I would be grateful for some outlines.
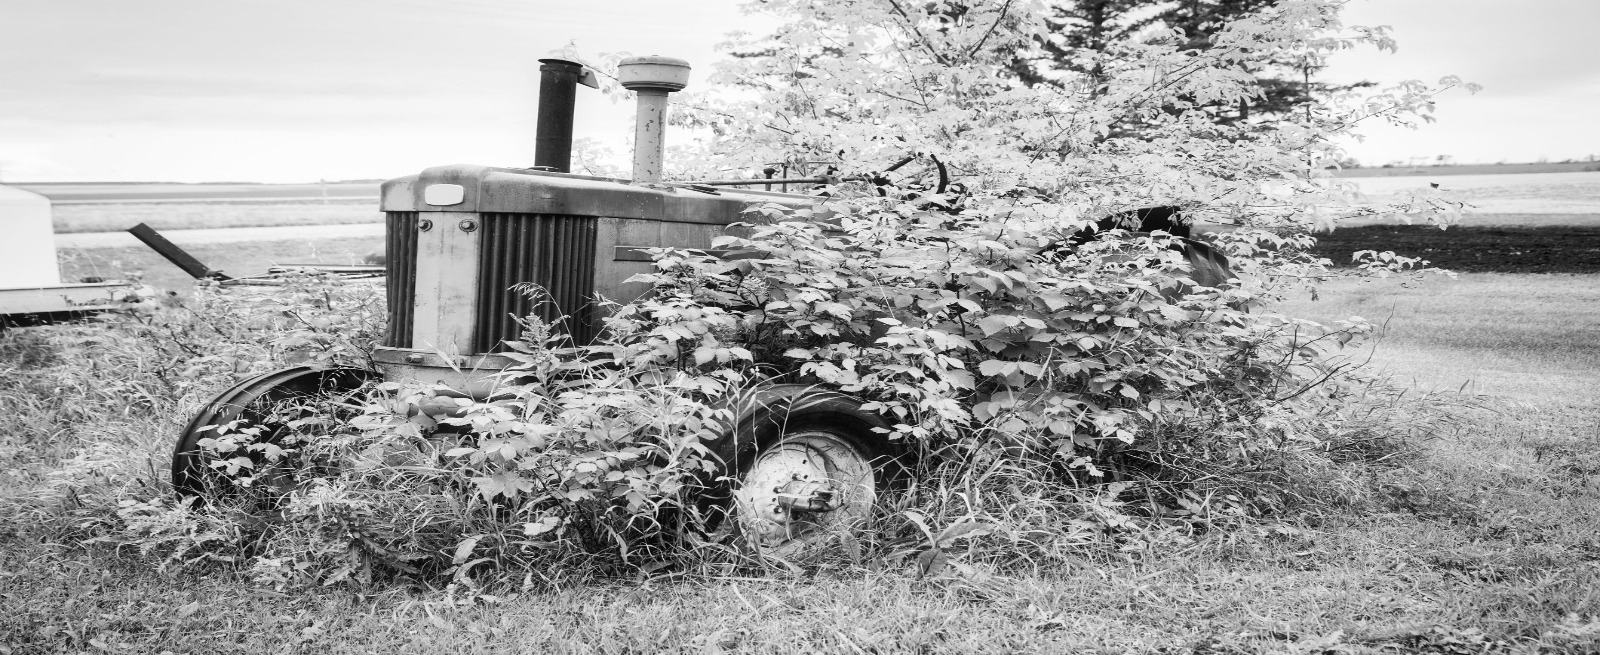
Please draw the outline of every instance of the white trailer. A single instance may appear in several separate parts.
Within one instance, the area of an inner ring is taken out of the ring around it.
[[[29,325],[81,317],[116,307],[118,298],[130,290],[124,282],[63,284],[58,267],[50,201],[43,196],[17,188],[0,185],[0,327]]]

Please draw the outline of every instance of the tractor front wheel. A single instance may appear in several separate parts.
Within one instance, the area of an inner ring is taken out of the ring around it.
[[[747,541],[759,549],[781,555],[801,548],[807,543],[837,532],[859,530],[867,524],[877,497],[877,484],[873,460],[865,445],[846,431],[818,427],[787,433],[779,441],[758,453],[742,473],[733,494],[739,531]]]
[[[231,479],[213,466],[219,457],[201,444],[202,440],[222,438],[227,434],[248,434],[250,443],[279,445],[289,419],[316,406],[321,401],[352,393],[379,375],[369,370],[340,367],[297,366],[267,373],[247,379],[220,393],[192,419],[180,434],[174,450],[171,471],[172,484],[180,497],[212,497],[230,492],[235,487]],[[271,463],[262,447],[230,455],[247,458],[249,467],[259,477]]]

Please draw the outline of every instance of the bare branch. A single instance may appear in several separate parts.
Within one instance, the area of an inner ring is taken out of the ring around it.
[[[971,51],[967,54],[967,58],[970,59],[975,56],[984,44],[989,36],[993,34],[996,29],[1006,16],[1010,6],[1013,0],[1007,0],[1001,9],[995,21],[974,46]]]
[[[950,62],[934,48],[931,42],[917,28],[914,21],[903,9],[896,0],[889,0],[890,4],[894,9],[898,13],[905,19],[907,26],[920,40],[927,51],[941,64],[949,66]]]

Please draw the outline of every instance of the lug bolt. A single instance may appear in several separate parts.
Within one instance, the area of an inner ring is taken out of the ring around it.
[[[461,221],[458,226],[461,231],[470,233],[477,229],[478,225],[476,220],[469,218]]]
[[[418,222],[418,227],[419,231],[426,232],[432,229],[433,223],[431,219],[420,219]]]
[[[405,361],[410,364],[421,364],[424,360],[423,355],[416,353],[412,353],[405,356]]]

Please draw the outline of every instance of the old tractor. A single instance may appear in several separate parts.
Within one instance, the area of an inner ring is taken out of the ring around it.
[[[772,179],[670,183],[662,181],[662,130],[669,94],[685,88],[691,67],[679,59],[651,56],[626,59],[619,68],[619,82],[638,97],[632,180],[610,179],[569,173],[577,85],[592,86],[593,73],[574,61],[543,59],[534,168],[521,169],[460,165],[435,167],[381,185],[381,208],[387,218],[387,334],[372,356],[378,370],[297,366],[247,379],[217,395],[182,431],[173,456],[172,481],[181,494],[196,495],[216,473],[199,445],[224,425],[254,424],[271,435],[268,406],[289,399],[349,392],[375,380],[442,385],[446,392],[481,400],[493,392],[497,374],[513,364],[504,342],[519,338],[518,316],[536,315],[557,326],[578,343],[590,342],[601,328],[599,297],[627,303],[649,290],[628,278],[653,269],[648,248],[671,247],[711,250],[712,239],[748,217],[744,210],[756,203],[813,204],[814,197],[737,187],[813,183],[818,179]],[[871,506],[882,482],[879,461],[889,453],[881,419],[848,396],[799,385],[777,385],[762,389],[711,447],[721,458],[732,487],[733,510],[744,530],[770,544],[802,540],[826,527],[861,518]],[[546,289],[550,302],[536,303],[517,287],[531,283]]]

